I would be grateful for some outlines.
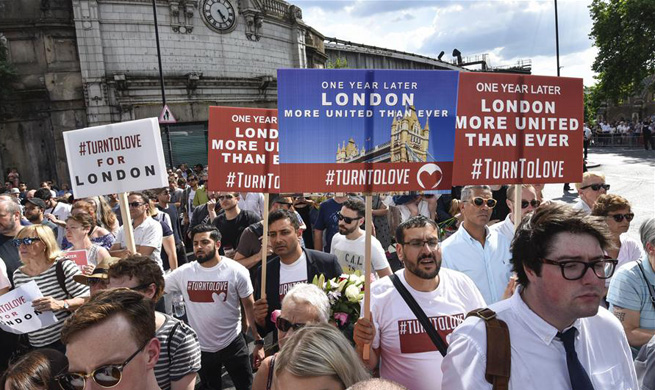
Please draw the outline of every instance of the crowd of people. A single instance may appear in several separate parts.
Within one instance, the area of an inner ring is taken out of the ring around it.
[[[628,146],[641,145],[647,150],[655,150],[655,116],[650,117],[642,120],[638,120],[603,121],[598,122],[591,130],[588,139],[591,140],[592,136],[599,145],[624,145]]]
[[[57,322],[21,336],[0,329],[0,367],[2,389],[51,389],[80,390],[95,388],[161,390],[223,389],[228,379],[237,390],[302,389],[575,389],[653,389],[655,383],[655,218],[643,222],[638,239],[627,234],[634,215],[629,200],[612,192],[601,171],[587,172],[576,186],[579,202],[571,206],[543,198],[543,185],[455,187],[447,194],[374,195],[371,261],[370,315],[354,319],[348,332],[338,326],[333,297],[319,285],[327,279],[348,280],[346,274],[365,275],[365,202],[359,194],[276,194],[266,206],[264,194],[210,191],[206,166],[181,167],[168,171],[168,187],[128,193],[128,203],[136,250],[129,250],[117,194],[78,199],[66,187],[43,181],[39,189],[28,189],[16,170],[10,170],[0,204],[0,296],[33,281],[44,295],[30,303],[36,312],[53,312]],[[79,266],[70,259],[71,253],[85,252],[88,265]],[[266,272],[262,266],[264,223],[267,229]],[[261,219],[268,205],[268,220]]]

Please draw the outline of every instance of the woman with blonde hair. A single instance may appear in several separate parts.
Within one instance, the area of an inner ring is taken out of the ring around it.
[[[68,368],[68,361],[66,357],[62,352],[51,349],[43,349],[30,352],[21,357],[9,367],[5,373],[2,381],[0,381],[1,389],[6,390],[61,390],[55,378],[57,375],[65,373]]]
[[[89,236],[91,242],[103,247],[108,250],[110,249],[116,238],[111,232],[104,228],[97,225],[96,209],[93,203],[83,200],[79,200],[74,203],[71,210],[71,215],[75,215],[81,213],[85,213],[91,216],[94,224],[90,231]],[[62,249],[69,250],[72,245],[65,236],[62,242]]]
[[[15,271],[13,279],[16,287],[35,281],[43,296],[32,301],[32,306],[38,312],[52,311],[58,320],[55,324],[28,333],[29,344],[34,348],[52,348],[65,353],[65,348],[60,339],[60,333],[64,320],[70,315],[73,310],[85,302],[83,296],[88,296],[88,287],[74,281],[73,276],[81,273],[78,267],[73,262],[63,259],[52,230],[44,225],[29,225],[20,230],[13,241],[14,245],[18,247],[20,259],[24,265]],[[57,270],[64,277],[58,278]]]
[[[274,367],[274,388],[280,390],[284,389],[325,390],[343,390],[356,383],[370,378],[370,374],[366,369],[350,343],[336,327],[328,324],[315,324],[306,326],[298,330],[287,340],[279,354]]]

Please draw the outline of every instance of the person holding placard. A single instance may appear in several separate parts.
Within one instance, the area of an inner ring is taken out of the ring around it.
[[[33,300],[32,305],[36,311],[53,311],[59,322],[38,330],[28,333],[28,339],[31,346],[35,348],[52,348],[64,352],[65,348],[60,340],[60,333],[65,319],[70,316],[71,312],[84,303],[89,291],[87,287],[74,281],[73,276],[82,273],[73,262],[61,258],[61,253],[50,228],[42,225],[31,225],[20,230],[13,242],[18,247],[21,261],[24,265],[14,272],[14,285],[18,287],[31,281],[35,281],[44,297]],[[63,280],[57,277],[57,267],[62,269]]]
[[[87,263],[94,267],[101,262],[101,261],[110,257],[109,253],[105,248],[91,242],[89,235],[94,225],[94,221],[90,215],[85,213],[78,213],[67,218],[66,223],[66,237],[69,242],[73,244],[72,248],[67,249],[70,251],[83,250],[86,252]]]

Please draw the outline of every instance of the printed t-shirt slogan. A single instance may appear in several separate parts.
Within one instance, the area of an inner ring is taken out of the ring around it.
[[[450,190],[454,145],[458,73],[454,71],[333,70],[303,69],[278,69],[278,101],[280,129],[280,173],[283,178],[280,190],[284,192],[328,192],[336,190],[350,192],[378,192],[420,190]]]
[[[583,123],[583,84],[581,79],[533,76],[474,73],[460,73],[459,96],[453,185],[484,184],[507,184],[580,182],[582,175]]]

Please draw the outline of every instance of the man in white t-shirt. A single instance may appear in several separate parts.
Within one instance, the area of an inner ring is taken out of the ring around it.
[[[490,231],[494,231],[505,237],[510,244],[514,236],[515,227],[514,218],[514,209],[515,189],[515,185],[509,185],[506,191],[506,203],[510,211],[504,221],[495,224],[489,227]],[[536,196],[536,192],[533,186],[529,185],[522,185],[520,206],[521,208],[521,218],[523,218],[526,214],[535,210],[541,203]]]
[[[241,316],[240,303],[244,308],[246,317],[251,325],[255,323],[253,289],[248,270],[237,262],[219,255],[221,235],[217,228],[210,225],[202,224],[192,228],[191,234],[196,261],[181,266],[165,277],[165,293],[183,293],[189,323],[198,335],[202,355],[200,375],[203,389],[213,389],[218,390],[222,389],[221,370],[224,365],[237,390],[249,390],[252,385],[252,369],[247,345],[241,331]],[[255,342],[255,348],[253,352],[253,365],[256,369],[264,358],[263,341],[253,325],[251,329]]]
[[[137,192],[131,192],[128,197],[128,204],[133,227],[134,237],[136,252],[144,256],[149,257],[159,265],[163,269],[161,257],[161,250],[163,238],[163,232],[161,224],[148,215],[149,205],[149,197],[143,193]],[[117,257],[124,258],[130,254],[127,248],[126,238],[124,232],[124,226],[120,226],[114,243],[111,248],[111,255]]]
[[[48,188],[40,188],[34,193],[34,197],[42,199],[45,203],[47,208],[44,211],[44,217],[46,218],[56,225],[58,229],[57,238],[57,243],[61,246],[63,238],[65,237],[65,232],[66,220],[71,214],[71,205],[55,200]]]
[[[412,390],[440,390],[441,376],[439,369],[443,357],[393,284],[391,278],[382,278],[371,285],[371,319],[360,318],[355,326],[354,337],[358,354],[363,357],[364,347],[371,347],[369,361],[364,361],[372,370],[380,361],[380,377],[394,381]],[[396,250],[405,267],[394,274],[406,288],[434,325],[440,337],[447,343],[449,334],[462,322],[469,311],[485,306],[484,299],[470,278],[457,271],[441,268],[441,253],[438,234],[438,227],[434,221],[423,216],[416,216],[400,224],[396,236]]]
[[[332,239],[330,253],[336,255],[340,265],[345,273],[351,273],[358,270],[363,274],[365,270],[365,235],[361,228],[363,222],[365,217],[365,206],[362,201],[355,199],[349,199],[343,203],[341,210],[337,215],[339,233],[335,234]],[[379,279],[392,273],[384,251],[380,243],[375,237],[371,237],[371,253],[372,271],[377,273]]]

